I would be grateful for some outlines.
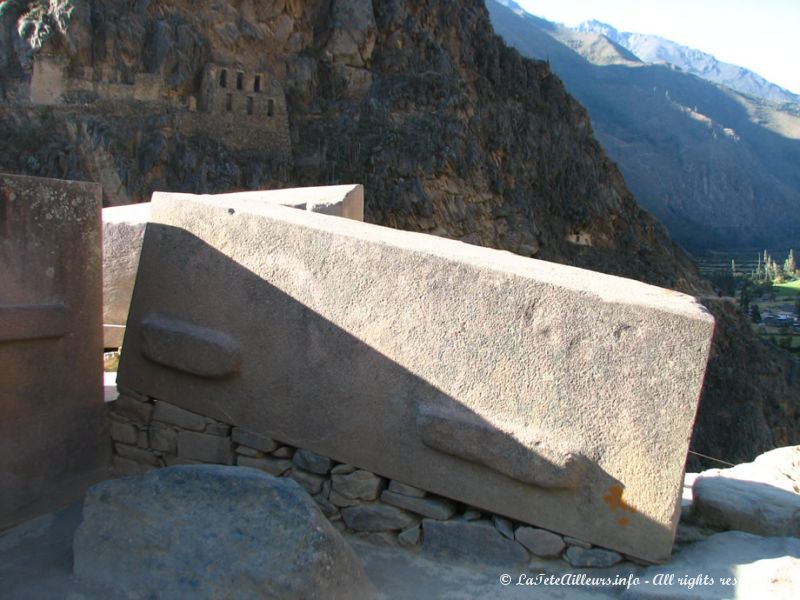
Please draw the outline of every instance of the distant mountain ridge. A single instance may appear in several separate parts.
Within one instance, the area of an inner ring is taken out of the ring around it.
[[[587,20],[572,29],[577,32],[601,34],[613,42],[627,49],[644,62],[654,64],[665,63],[673,65],[687,72],[712,82],[724,85],[745,94],[773,102],[800,104],[800,96],[769,81],[751,70],[732,64],[717,60],[713,55],[700,50],[688,47],[656,35],[618,31],[613,26],[597,20]]]
[[[600,33],[578,31],[529,14],[510,0],[485,0],[496,31],[525,56],[547,61],[569,90],[589,111],[593,130],[609,155],[617,162],[637,200],[669,229],[671,236],[692,251],[776,246],[795,247],[800,243],[800,105],[763,100],[704,79],[667,64],[647,64],[621,44]]]

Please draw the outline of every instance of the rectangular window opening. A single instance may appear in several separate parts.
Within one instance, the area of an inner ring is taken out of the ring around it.
[[[231,112],[233,108],[233,94],[229,93],[227,94],[226,95],[226,101],[225,105],[226,109],[227,112]]]
[[[253,97],[248,96],[247,98],[247,102],[246,109],[248,115],[252,115],[253,114],[254,104]]]
[[[274,112],[274,101],[271,99],[268,100],[267,109],[267,115],[268,117],[272,117]]]
[[[236,88],[238,90],[242,90],[244,85],[244,75],[241,71],[237,73]]]
[[[223,69],[220,73],[219,83],[220,87],[224,88],[227,87],[227,70]]]
[[[259,92],[261,91],[261,77],[260,75],[256,75],[254,81],[254,92],[258,93]]]

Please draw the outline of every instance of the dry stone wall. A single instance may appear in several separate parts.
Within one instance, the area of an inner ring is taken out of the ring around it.
[[[401,546],[426,556],[502,566],[526,563],[532,557],[551,559],[560,558],[574,567],[609,567],[625,559],[621,554],[580,540],[517,522],[335,460],[179,407],[122,387],[110,415],[110,428],[114,446],[113,469],[116,476],[140,475],[161,467],[179,464],[210,464],[233,465],[257,469],[278,477],[291,477],[310,495],[322,512],[336,527],[373,543]]]

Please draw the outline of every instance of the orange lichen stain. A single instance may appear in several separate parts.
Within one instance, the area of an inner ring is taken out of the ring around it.
[[[624,489],[622,486],[614,485],[609,487],[608,492],[603,498],[603,499],[612,511],[617,510],[623,510],[634,514],[636,511],[635,507],[627,503],[623,498],[623,493]]]
[[[617,518],[617,522],[620,526],[624,527],[626,526],[630,523],[630,519],[626,517],[622,517],[618,519]]]

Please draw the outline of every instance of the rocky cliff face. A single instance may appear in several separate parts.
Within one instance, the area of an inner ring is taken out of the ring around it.
[[[0,136],[0,169],[36,175],[102,181],[108,205],[146,200],[153,190],[208,192],[344,182],[365,183],[367,220],[389,226],[435,234],[550,260],[632,277],[698,294],[708,291],[690,260],[634,201],[619,172],[596,143],[585,110],[570,97],[545,63],[525,60],[495,37],[481,0],[462,0],[457,11],[445,0],[230,0],[201,6],[191,2],[125,1],[89,2],[62,0],[42,9],[40,3],[15,0],[0,3],[0,44],[3,54]],[[743,448],[747,458],[765,448],[737,438],[724,448]],[[794,395],[786,402],[800,404]]]
[[[589,110],[596,136],[620,167],[637,200],[665,225],[674,239],[696,252],[713,248],[792,247],[798,243],[800,224],[800,107],[794,104],[779,105],[752,98],[670,66],[644,64],[626,48],[598,33],[578,32],[502,5],[494,0],[486,0],[495,27],[505,40],[527,57],[546,58],[568,89]]]

